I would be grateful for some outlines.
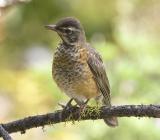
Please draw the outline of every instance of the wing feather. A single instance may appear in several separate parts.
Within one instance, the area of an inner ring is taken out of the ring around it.
[[[110,87],[108,78],[106,73],[105,68],[103,64],[103,62],[100,55],[96,51],[96,50],[88,45],[87,48],[89,49],[88,58],[88,62],[87,60],[88,65],[92,72],[96,83],[99,89],[99,90],[102,94],[104,98],[103,97],[103,101],[105,104],[110,106],[111,105],[110,100]]]

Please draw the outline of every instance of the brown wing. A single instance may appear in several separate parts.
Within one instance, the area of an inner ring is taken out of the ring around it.
[[[110,87],[108,79],[106,73],[101,57],[96,50],[88,45],[87,44],[88,51],[89,49],[89,53],[88,56],[89,54],[88,60],[87,62],[94,76],[95,81],[99,89],[99,90],[102,94],[104,98],[103,97],[103,101],[105,104],[110,106],[111,105],[110,100]]]

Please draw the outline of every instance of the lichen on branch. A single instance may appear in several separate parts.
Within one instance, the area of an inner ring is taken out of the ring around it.
[[[73,106],[68,109],[64,111],[62,110],[58,110],[52,113],[48,113],[43,115],[30,116],[23,119],[21,119],[4,124],[2,124],[3,128],[9,133],[19,132],[24,133],[25,133],[26,130],[37,127],[43,127],[46,125],[54,124],[68,121],[72,121],[93,120],[102,119],[104,118],[113,116],[118,117],[147,117],[160,118],[160,105],[123,105],[119,106],[114,106],[110,107],[110,108],[105,106],[97,108],[98,107],[93,107],[87,106],[82,115],[80,115],[79,111],[79,107],[75,106]],[[3,136],[1,135],[0,135],[1,138]]]

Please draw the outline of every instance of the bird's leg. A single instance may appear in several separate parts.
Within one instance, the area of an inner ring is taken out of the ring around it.
[[[73,99],[72,97],[67,103],[68,104],[64,105],[59,103],[57,104],[59,105],[64,109],[62,110],[66,110],[71,107],[72,107],[71,101],[72,103]]]
[[[61,115],[60,113],[60,118],[62,121],[63,115],[65,115],[66,110],[70,108],[71,107],[72,107],[71,101],[72,103],[73,99],[72,97],[67,103],[68,104],[64,105],[59,103],[57,104],[60,105],[63,109]]]
[[[71,98],[66,105],[65,108],[69,108],[72,107],[72,104],[71,104],[73,100],[73,98]]]
[[[86,109],[88,101],[90,100],[88,98],[84,103],[80,105],[80,111],[82,112]]]
[[[85,101],[80,101],[76,99],[74,99],[75,101],[79,106],[80,107],[78,112],[80,117],[82,113],[83,116],[83,114],[85,109],[86,109],[88,101],[90,100],[88,99],[84,102]]]

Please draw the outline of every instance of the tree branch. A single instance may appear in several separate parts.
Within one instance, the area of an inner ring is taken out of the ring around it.
[[[55,111],[54,113],[50,113],[42,115],[33,116],[27,117],[23,119],[18,120],[4,124],[2,124],[3,128],[9,133],[17,132],[20,131],[21,133],[25,133],[26,130],[29,129],[36,127],[43,127],[46,125],[56,124],[57,123],[69,121],[91,120],[103,119],[104,118],[113,116],[122,117],[147,117],[160,118],[160,105],[124,105],[120,106],[113,106],[110,108],[104,106],[104,107],[97,108],[95,107],[88,107],[84,110],[83,114],[80,115],[79,111],[79,107],[74,106],[64,111],[60,110]],[[2,135],[3,134],[0,134],[0,138]]]
[[[0,125],[0,134],[3,138],[5,140],[12,140],[12,139],[9,134],[3,127],[4,126]]]

